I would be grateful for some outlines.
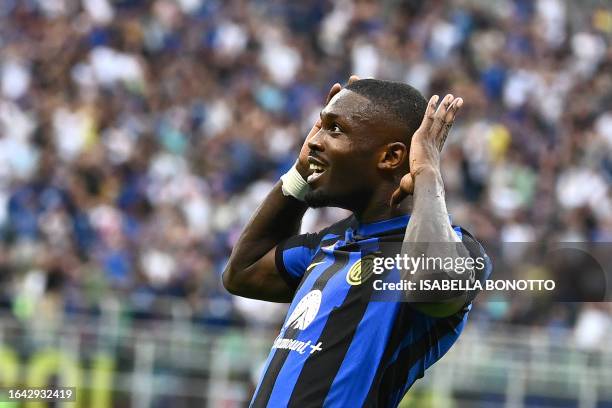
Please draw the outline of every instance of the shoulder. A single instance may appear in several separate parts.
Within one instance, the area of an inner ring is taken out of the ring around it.
[[[295,235],[278,244],[275,253],[275,263],[282,277],[285,278],[290,287],[297,287],[299,281],[303,276],[309,264],[311,263],[320,247],[331,244],[340,236],[344,236],[346,229],[350,227],[355,220],[352,216],[331,225],[315,233],[310,233]]]
[[[471,258],[475,259],[475,278],[484,284],[484,281],[488,279],[493,269],[493,264],[484,247],[470,232],[461,227],[457,227],[461,229],[461,236],[462,242],[469,252]]]
[[[462,242],[473,256],[476,254],[488,257],[485,250],[483,246],[472,233],[462,227],[456,226],[452,226],[461,238]]]

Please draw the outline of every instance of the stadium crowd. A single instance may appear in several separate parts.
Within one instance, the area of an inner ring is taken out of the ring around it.
[[[586,5],[559,0],[439,1],[399,0],[220,1],[216,0],[1,0],[0,9],[0,307],[22,322],[40,316],[57,323],[75,313],[100,314],[115,307],[134,318],[167,317],[175,314],[174,301],[185,300],[193,321],[227,326],[252,321],[277,322],[284,307],[230,297],[221,286],[220,273],[239,232],[272,185],[291,166],[331,84],[345,81],[350,74],[409,82],[425,95],[453,93],[467,101],[447,142],[443,166],[449,209],[454,221],[486,241],[612,241],[612,46],[612,11],[594,0]],[[599,304],[538,307],[537,303],[499,299],[478,310],[478,320],[533,324],[551,328],[580,326],[589,331],[610,323],[610,307]],[[303,230],[317,230],[346,215],[339,209],[308,211]]]

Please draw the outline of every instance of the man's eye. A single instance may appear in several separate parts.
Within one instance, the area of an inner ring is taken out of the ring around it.
[[[335,123],[330,126],[330,131],[333,133],[338,133],[342,132],[342,129]]]

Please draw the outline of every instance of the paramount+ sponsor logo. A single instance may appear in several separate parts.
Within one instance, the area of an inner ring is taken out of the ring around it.
[[[272,348],[275,349],[285,349],[298,352],[299,354],[303,354],[307,352],[311,354],[321,350],[322,342],[315,343],[310,340],[304,341],[283,337],[286,330],[290,328],[300,330],[306,329],[312,322],[315,318],[319,310],[322,298],[322,292],[316,289],[307,293],[299,302],[287,320],[281,332],[274,342]]]
[[[301,299],[285,323],[284,328],[292,328],[302,330],[306,329],[309,326],[316,316],[320,307],[322,296],[322,292],[319,290],[312,290]]]

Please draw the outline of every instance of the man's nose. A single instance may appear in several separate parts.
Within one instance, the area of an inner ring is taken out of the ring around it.
[[[323,143],[324,132],[321,128],[308,142],[308,147],[312,150],[322,151],[324,150]]]

